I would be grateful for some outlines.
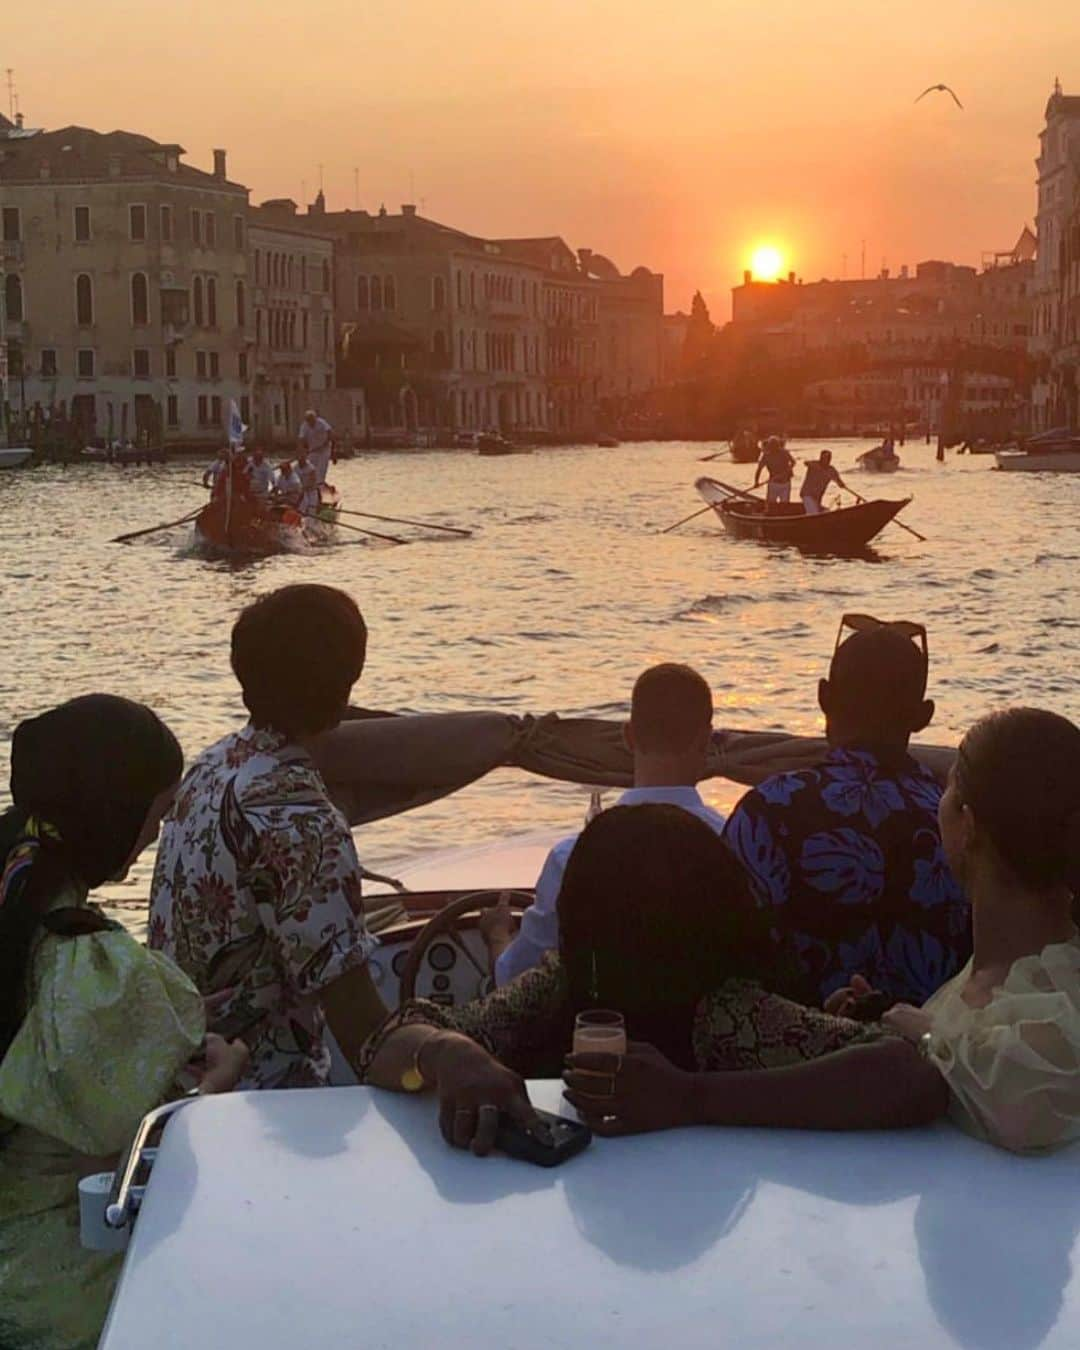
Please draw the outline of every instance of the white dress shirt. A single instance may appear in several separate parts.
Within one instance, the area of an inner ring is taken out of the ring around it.
[[[536,884],[534,903],[523,913],[519,931],[514,940],[497,959],[495,965],[495,981],[498,986],[505,984],[539,963],[545,953],[558,946],[558,923],[556,906],[567,862],[579,836],[574,834],[558,842],[549,853]],[[725,818],[706,804],[694,786],[635,787],[623,793],[616,805],[666,804],[676,806],[695,814],[718,833],[723,832]]]

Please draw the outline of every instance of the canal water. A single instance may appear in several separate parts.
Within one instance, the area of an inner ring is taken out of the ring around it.
[[[903,470],[890,477],[866,475],[854,466],[864,442],[833,441],[836,465],[864,495],[914,497],[901,518],[928,538],[923,544],[893,524],[878,538],[872,558],[834,560],[727,538],[709,515],[664,536],[658,531],[701,505],[691,485],[705,471],[739,486],[752,482],[753,467],[697,461],[714,446],[679,443],[550,449],[500,459],[440,451],[360,456],[333,469],[345,506],[472,527],[471,540],[400,529],[414,541],[400,548],[342,530],[338,543],[237,566],[198,557],[186,526],[123,546],[108,542],[121,532],[179,517],[199,505],[201,465],[44,467],[0,474],[0,801],[5,802],[9,738],[17,721],[77,693],[106,690],[144,700],[165,716],[190,756],[240,722],[244,713],[228,662],[229,629],[239,609],[262,591],[301,579],[343,586],[357,599],[370,625],[369,658],[355,701],[396,711],[502,710],[622,717],[634,677],[648,663],[673,658],[697,665],[715,688],[718,726],[818,731],[815,684],[829,660],[840,616],[846,609],[924,621],[930,632],[931,690],[939,711],[927,738],[948,743],[989,708],[1023,700],[1080,719],[1080,476],[1000,474],[989,457],[949,457],[941,465],[921,442],[902,447]],[[374,868],[419,850],[474,844],[522,829],[577,827],[587,801],[582,790],[503,770],[451,798],[357,831],[361,857]],[[138,929],[148,890],[151,849],[124,884],[105,896]],[[736,799],[738,788],[716,781],[704,794],[722,808]],[[816,455],[820,444],[794,442],[797,458]]]

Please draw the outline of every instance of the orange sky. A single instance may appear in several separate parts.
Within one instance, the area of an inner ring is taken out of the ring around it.
[[[208,165],[212,146],[228,147],[230,175],[251,186],[254,199],[314,191],[321,162],[330,206],[354,204],[353,167],[360,169],[360,205],[394,207],[414,195],[429,216],[490,236],[555,233],[609,255],[625,271],[640,263],[666,272],[668,309],[685,306],[698,285],[721,318],[753,244],[767,238],[787,247],[791,266],[809,281],[825,275],[858,275],[864,237],[868,272],[934,255],[977,264],[983,250],[1009,247],[1033,212],[1036,138],[1053,77],[1080,93],[1080,73],[1061,63],[1080,43],[1080,9],[1070,0],[914,0],[888,7],[857,0],[620,0],[304,0],[190,0],[184,7],[102,0],[37,0],[6,33],[0,64],[13,66],[27,124],[130,129],[185,145],[193,162]],[[915,94],[941,79],[955,86],[966,111],[939,94],[913,106]]]

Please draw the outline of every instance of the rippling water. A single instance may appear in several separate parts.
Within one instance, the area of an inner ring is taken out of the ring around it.
[[[487,709],[621,716],[637,671],[658,659],[681,659],[697,665],[714,684],[719,724],[739,728],[818,729],[814,684],[827,665],[841,612],[851,609],[924,620],[930,629],[931,692],[940,709],[929,736],[947,742],[990,706],[1023,699],[1080,718],[1079,475],[1002,475],[988,456],[935,462],[932,447],[910,444],[900,451],[906,467],[890,479],[865,475],[852,466],[863,442],[833,442],[838,466],[865,495],[915,496],[902,518],[929,538],[924,545],[893,525],[877,540],[874,560],[810,559],[792,550],[729,539],[707,515],[664,537],[657,531],[700,506],[691,484],[701,471],[748,485],[753,467],[697,463],[712,446],[674,444],[544,450],[500,459],[447,452],[372,455],[338,465],[333,475],[348,506],[475,527],[474,539],[428,538],[398,548],[344,532],[333,546],[238,566],[198,558],[185,528],[118,547],[110,536],[187,513],[201,500],[198,465],[52,467],[0,474],[0,575],[4,608],[0,656],[0,773],[6,785],[10,733],[18,720],[75,694],[97,690],[122,693],[152,704],[175,729],[189,756],[239,723],[243,708],[227,662],[232,618],[255,594],[287,582],[309,579],[343,586],[358,600],[370,625],[369,662],[355,698],[368,706],[420,711]],[[580,790],[505,770],[454,797],[359,831],[360,855],[373,867],[413,851],[492,839],[510,830],[577,826],[586,802]],[[152,850],[110,898],[135,921],[147,894]],[[705,796],[724,807],[739,790],[714,782]],[[819,445],[792,443],[796,453],[817,454]]]

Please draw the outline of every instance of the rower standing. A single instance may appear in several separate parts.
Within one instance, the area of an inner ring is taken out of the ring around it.
[[[766,499],[766,511],[774,504],[790,502],[792,478],[795,466],[794,458],[784,445],[780,436],[770,436],[764,443],[758,462],[755,474],[754,487],[758,487],[763,470],[768,473],[768,481]]]
[[[215,460],[205,471],[202,478],[202,486],[216,491],[221,480],[228,468],[228,457],[226,451],[220,450]]]
[[[832,464],[832,451],[822,450],[817,461],[808,462],[800,493],[804,510],[807,515],[814,515],[824,512],[822,500],[827,487],[833,483],[850,492],[837,470]]]
[[[321,486],[326,480],[333,449],[333,433],[331,425],[313,410],[307,410],[298,432],[298,458],[301,452],[305,452],[316,471],[317,485]]]

